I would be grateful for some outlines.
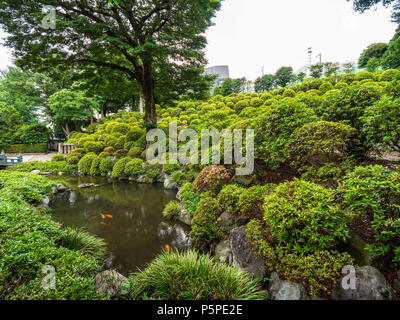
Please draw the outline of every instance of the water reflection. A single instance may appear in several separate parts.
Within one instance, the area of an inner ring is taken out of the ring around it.
[[[106,264],[106,268],[117,268],[122,274],[126,275],[143,267],[162,251],[167,244],[173,248],[184,249],[190,247],[190,240],[188,236],[188,227],[177,222],[171,222],[162,218],[161,213],[166,203],[176,198],[175,194],[166,190],[160,185],[139,186],[123,182],[111,184],[101,180],[100,186],[86,189],[77,189],[76,185],[89,182],[68,177],[68,181],[74,190],[59,194],[52,203],[53,213],[56,219],[66,225],[76,227],[85,227],[90,232],[98,235],[105,239],[108,245],[109,253]],[[95,184],[99,184],[98,179]]]

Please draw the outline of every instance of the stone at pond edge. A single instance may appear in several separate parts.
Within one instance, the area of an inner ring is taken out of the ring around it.
[[[94,186],[94,184],[92,183],[85,183],[87,184],[82,184],[78,186],[78,189],[84,189],[89,188]]]
[[[167,176],[165,179],[164,184],[164,188],[168,190],[173,190],[177,189],[177,185],[172,179],[172,178]]]
[[[306,289],[302,285],[288,281],[284,281],[279,279],[278,273],[273,272],[271,275],[271,281],[270,290],[271,298],[274,300],[283,300],[290,301],[305,300],[309,300]]]
[[[123,288],[123,284],[128,279],[114,270],[107,270],[100,273],[95,276],[95,289],[97,293],[105,296],[111,298],[117,298],[127,294],[129,292]]]
[[[34,170],[29,173],[39,175],[41,171],[39,170]]]
[[[222,213],[218,220],[219,225],[223,228],[225,228],[230,233],[232,229],[246,225],[249,221],[250,219],[246,217],[237,217],[227,212],[223,212],[225,213]]]
[[[356,289],[344,289],[342,285],[342,281],[344,276],[342,277],[333,293],[332,298],[335,300],[394,300],[395,298],[394,291],[378,269],[370,266],[366,266],[356,269]]]
[[[215,251],[215,255],[221,263],[223,263],[232,264],[233,260],[231,248],[229,240],[225,240],[223,241],[222,241],[216,246]]]
[[[230,241],[233,257],[233,265],[253,275],[256,279],[263,280],[266,275],[266,267],[262,258],[254,252],[252,245],[246,234],[247,226],[242,226],[232,230],[231,234]]]
[[[183,223],[189,226],[191,226],[192,219],[193,219],[191,215],[184,209],[183,205],[181,205],[181,211],[178,216],[178,220]]]
[[[144,175],[140,176],[137,180],[137,183],[142,184],[152,184],[154,183],[154,179],[146,175]]]

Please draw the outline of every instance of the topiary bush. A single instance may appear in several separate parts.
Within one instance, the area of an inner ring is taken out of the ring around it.
[[[355,214],[355,219],[351,227],[357,227],[362,222],[364,226],[360,235],[368,244],[366,248],[372,255],[379,257],[384,257],[386,260],[400,263],[400,173],[378,165],[376,166],[358,167],[351,173],[346,176],[340,184],[338,191],[342,198],[343,204],[346,208]]]
[[[213,241],[217,241],[221,239],[222,233],[218,224],[217,225],[217,220],[218,216],[222,213],[218,201],[214,198],[210,197],[206,197],[199,202],[191,224],[192,228],[191,232],[189,234],[193,242],[193,246],[201,250],[205,250]]]
[[[243,190],[240,195],[237,204],[237,208],[238,212],[241,216],[250,217],[261,217],[263,213],[263,206],[266,195],[273,191],[276,186],[273,184],[269,184],[264,186],[254,186]]]
[[[136,300],[140,299],[171,300],[262,300],[266,298],[266,294],[261,290],[261,286],[257,280],[253,280],[248,274],[233,267],[222,264],[217,262],[208,255],[201,255],[191,250],[184,253],[175,252],[162,254],[148,265],[144,271],[135,273],[129,278],[130,298]]]
[[[288,152],[292,167],[298,170],[304,171],[305,167],[312,167],[317,170],[328,163],[339,164],[347,159],[349,154],[349,147],[351,138],[355,136],[355,130],[348,125],[332,122],[320,121],[306,124],[302,127],[297,129],[291,136],[285,148]]]
[[[240,186],[235,184],[236,185],[228,185],[224,186],[218,196],[218,202],[220,205],[222,211],[225,211],[229,213],[233,213],[236,212],[239,200],[241,195],[244,191],[245,190],[244,188]]]
[[[90,170],[90,175],[92,176],[96,176],[100,175],[100,165],[102,158],[99,156],[98,156],[94,159],[93,159]]]
[[[51,161],[53,162],[66,161],[66,156],[61,154],[56,154],[52,156]]]
[[[224,166],[211,165],[204,168],[194,182],[193,187],[195,192],[200,193],[206,191],[212,191],[218,194],[221,189],[223,185],[229,181],[230,175]]]
[[[381,151],[390,151],[394,150],[400,153],[400,99],[388,97],[384,96],[381,100],[366,108],[364,116],[362,120],[364,124],[363,131],[367,138],[368,144],[372,147],[378,146]]]
[[[101,158],[100,164],[99,167],[99,172],[101,176],[105,177],[109,175],[112,171],[114,166],[114,161],[113,163],[112,159],[107,157],[108,158]]]
[[[79,161],[78,166],[79,173],[83,175],[89,175],[91,169],[92,163],[97,157],[98,156],[94,153],[88,153]]]
[[[312,109],[308,108],[305,104],[289,98],[283,100],[267,109],[263,115],[257,118],[256,122],[255,151],[255,157],[264,161],[269,169],[278,169],[283,163],[287,161],[288,155],[285,146],[291,135],[296,129],[302,127],[304,124],[318,120]]]
[[[117,161],[113,168],[112,174],[112,178],[117,178],[123,175],[124,174],[125,166],[132,160],[130,157],[126,157]]]
[[[125,174],[130,177],[137,176],[138,176],[144,173],[143,164],[143,160],[141,159],[133,159],[126,164],[125,169]]]
[[[343,211],[334,202],[335,195],[333,191],[316,184],[300,180],[294,180],[293,182],[289,182],[278,185],[275,190],[265,198],[264,207],[264,219],[268,231],[273,239],[280,245],[295,253],[303,254],[333,248],[341,241],[346,241],[349,235],[347,224],[350,219],[350,215]]]

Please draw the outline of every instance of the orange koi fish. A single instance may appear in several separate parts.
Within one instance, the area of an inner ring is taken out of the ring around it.
[[[171,249],[172,248],[168,245],[165,245],[164,247],[167,253],[170,253]]]

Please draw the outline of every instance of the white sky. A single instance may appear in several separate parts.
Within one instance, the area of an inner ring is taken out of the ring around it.
[[[352,8],[352,3],[345,0],[229,0],[223,2],[221,10],[214,20],[216,26],[211,27],[207,33],[208,43],[206,54],[210,66],[217,65],[230,65],[230,76],[235,78],[244,76],[251,80],[261,76],[263,66],[266,73],[274,73],[280,66],[292,66],[296,71],[308,63],[307,47],[314,47],[313,61],[317,62],[316,54],[322,53],[322,61],[342,62],[357,61],[362,51],[369,45],[375,42],[389,42],[395,33],[396,25],[390,22],[390,9],[379,6],[377,11],[371,10],[361,14],[354,12]]]
[[[231,77],[244,77],[253,80],[260,76],[264,67],[266,73],[274,73],[279,67],[289,65],[296,70],[308,63],[307,47],[314,47],[313,61],[317,62],[316,55],[322,53],[323,61],[341,62],[356,61],[363,50],[370,44],[376,42],[388,42],[394,35],[396,25],[390,22],[390,9],[386,9],[380,6],[377,11],[371,10],[363,14],[355,13],[352,9],[352,3],[345,0],[225,0],[222,5],[222,9],[214,20],[216,24],[207,31],[208,44],[206,54],[210,66],[217,65],[229,65]],[[0,70],[12,64],[10,51],[0,45]],[[0,37],[4,37],[4,33],[0,32]]]

